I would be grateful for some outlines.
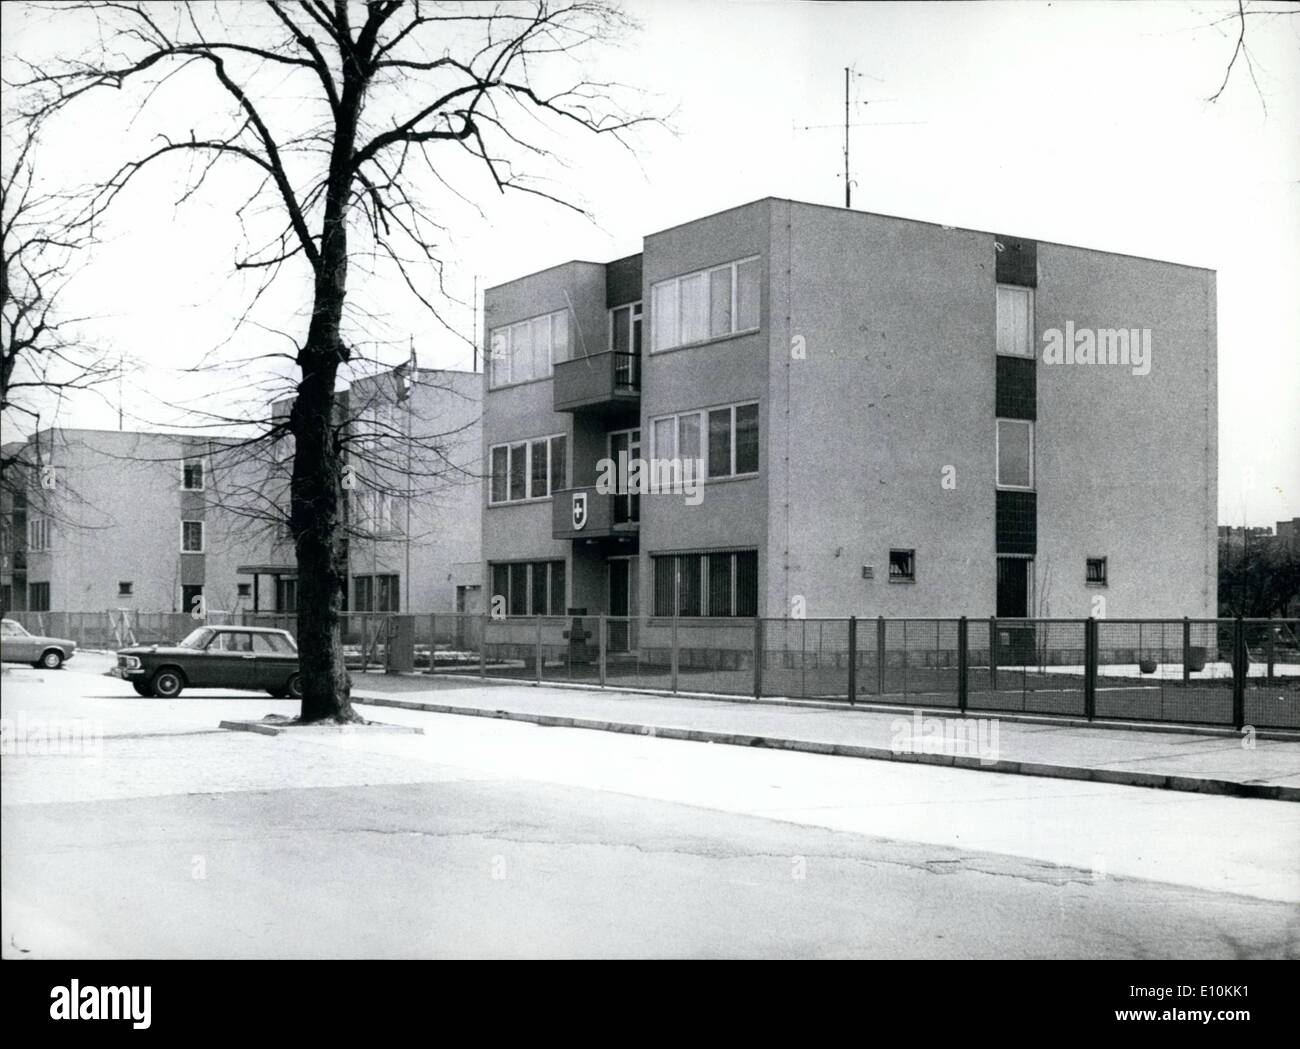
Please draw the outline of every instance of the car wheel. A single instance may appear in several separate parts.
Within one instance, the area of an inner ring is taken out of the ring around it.
[[[171,669],[161,669],[154,675],[151,684],[151,690],[157,697],[166,698],[174,698],[179,696],[184,686],[183,679],[178,671]]]
[[[302,682],[300,673],[295,673],[289,680],[287,686],[287,696],[294,699],[302,699]]]
[[[43,669],[55,670],[59,669],[64,661],[62,653],[56,649],[49,649],[42,654],[39,664]]]
[[[136,693],[141,696],[147,698],[153,698],[154,694],[148,683],[140,681],[132,681],[132,686]]]

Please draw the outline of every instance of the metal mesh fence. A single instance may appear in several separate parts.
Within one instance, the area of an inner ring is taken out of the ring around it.
[[[914,618],[900,619],[777,619],[578,616],[505,617],[445,612],[409,614],[352,612],[340,616],[346,665],[356,671],[409,670],[544,683],[576,683],[634,690],[882,703],[1148,722],[1300,729],[1300,620],[1067,620]],[[17,612],[8,614],[32,634],[70,639],[86,650],[177,642],[203,623],[265,626],[297,633],[297,616],[290,614],[210,611],[204,619],[177,612],[118,610],[99,612]]]

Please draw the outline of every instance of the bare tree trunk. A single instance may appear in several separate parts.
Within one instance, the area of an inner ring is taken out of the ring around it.
[[[298,569],[298,637],[303,686],[301,721],[359,721],[350,703],[350,676],[346,668],[341,633],[341,606],[347,575],[347,555],[340,509],[343,497],[341,449],[335,407],[334,387],[339,367],[350,355],[340,336],[348,269],[346,210],[352,182],[350,168],[364,83],[354,66],[349,65],[338,110],[325,198],[319,264],[315,276],[313,312],[305,345],[299,355],[301,377],[289,422],[295,438],[290,521],[295,540]]]

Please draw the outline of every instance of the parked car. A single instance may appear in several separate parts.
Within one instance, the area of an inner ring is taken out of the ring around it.
[[[12,663],[26,663],[38,668],[55,670],[74,655],[77,645],[74,640],[30,634],[17,620],[3,619],[0,623],[0,661]]]
[[[231,688],[266,691],[275,698],[301,698],[301,681],[296,644],[288,632],[277,629],[239,626],[201,626],[176,645],[132,646],[117,652],[117,664],[108,673],[131,683],[138,694],[145,697],[175,698],[186,688]]]

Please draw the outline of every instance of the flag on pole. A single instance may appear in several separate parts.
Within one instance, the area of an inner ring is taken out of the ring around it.
[[[410,354],[408,362],[403,366],[403,372],[398,392],[398,402],[404,402],[409,399],[418,380],[418,365],[412,336],[410,342]]]

